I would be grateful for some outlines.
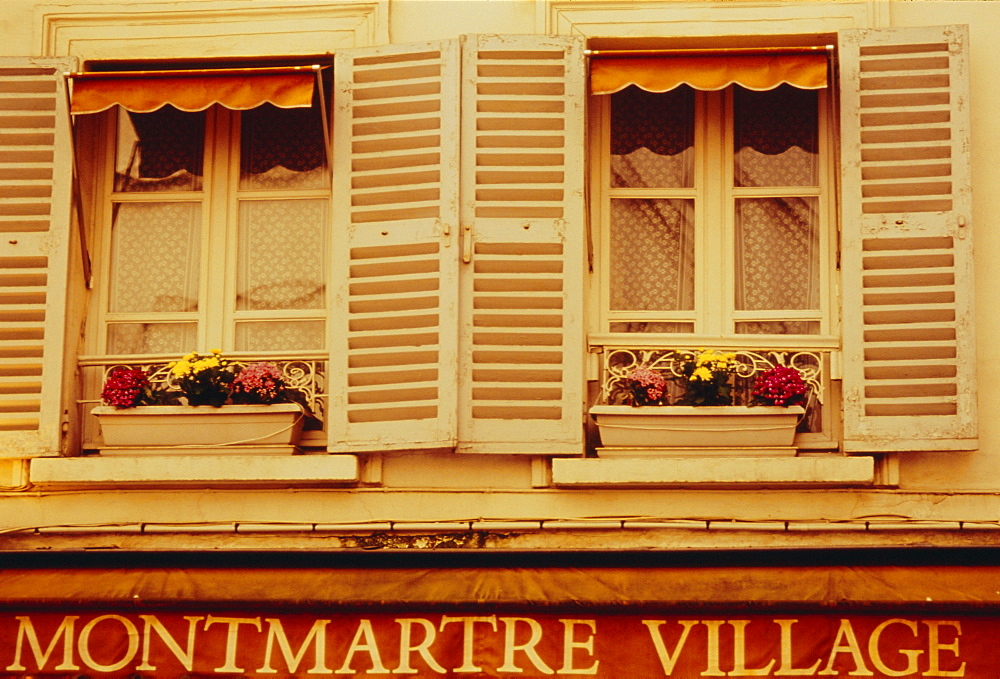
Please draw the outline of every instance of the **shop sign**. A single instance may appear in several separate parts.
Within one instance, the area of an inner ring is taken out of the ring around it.
[[[155,611],[143,612],[4,612],[0,617],[0,675],[172,676],[195,675],[289,676],[542,677],[812,677],[996,677],[1000,618],[944,615],[698,615],[591,615],[578,611],[571,614],[451,614],[411,612],[343,615],[250,613],[243,611]]]

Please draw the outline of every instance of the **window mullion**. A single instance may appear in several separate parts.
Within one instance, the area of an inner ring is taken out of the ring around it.
[[[699,267],[696,277],[701,295],[696,301],[702,326],[698,332],[715,336],[722,335],[731,324],[732,295],[725,292],[733,286],[732,261],[732,248],[727,247],[732,229],[728,206],[731,202],[731,162],[728,158],[726,142],[729,128],[726,122],[726,103],[721,92],[704,92],[700,94],[702,123],[698,128],[702,135],[702,143],[695,146],[703,150],[699,165],[699,200],[696,206],[697,260]]]
[[[232,138],[238,132],[235,112],[216,106],[211,110],[206,137],[205,185],[206,189],[203,229],[201,312],[202,329],[200,339],[202,349],[217,348],[232,350],[231,325],[232,305],[229,300],[231,287],[231,272],[235,264],[235,247],[231,237],[234,196],[232,180],[234,150]]]

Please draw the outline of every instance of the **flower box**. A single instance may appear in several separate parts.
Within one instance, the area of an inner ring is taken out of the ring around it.
[[[795,455],[794,441],[796,426],[805,409],[798,406],[646,406],[596,405],[589,410],[597,422],[603,447],[598,452],[599,456],[665,455],[670,456],[702,455],[761,456]]]
[[[141,406],[119,409],[109,406],[96,406],[92,411],[100,423],[104,445],[100,450],[102,455],[161,454],[215,454],[228,452],[270,454],[294,452],[301,433],[304,417],[301,407],[293,403],[262,405],[188,406]]]

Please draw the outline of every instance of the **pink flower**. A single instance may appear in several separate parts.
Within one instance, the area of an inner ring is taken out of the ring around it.
[[[238,373],[233,382],[233,399],[235,403],[254,404],[269,404],[283,399],[286,386],[282,369],[271,363],[264,362],[252,364],[244,368]]]

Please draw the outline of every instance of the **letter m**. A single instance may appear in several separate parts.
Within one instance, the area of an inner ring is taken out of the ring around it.
[[[259,673],[277,673],[276,669],[272,668],[272,656],[276,641],[290,672],[294,673],[303,659],[311,642],[315,643],[315,660],[313,668],[308,670],[308,674],[328,674],[333,673],[325,666],[326,644],[325,629],[330,620],[326,619],[316,620],[300,647],[297,653],[293,653],[291,646],[280,620],[275,618],[264,619],[269,625],[264,663],[263,667],[258,670]]]
[[[80,666],[73,664],[73,649],[74,625],[79,616],[65,616],[56,631],[43,654],[40,643],[32,621],[29,616],[14,616],[19,623],[15,652],[14,662],[5,669],[9,671],[23,671],[28,669],[21,663],[21,654],[25,638],[34,656],[35,662],[39,671],[44,671],[50,657],[55,649],[60,636],[63,636],[63,654],[62,663],[54,668],[55,671],[80,670]]]

